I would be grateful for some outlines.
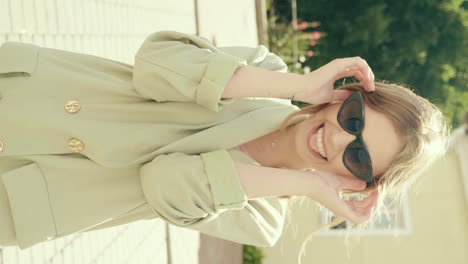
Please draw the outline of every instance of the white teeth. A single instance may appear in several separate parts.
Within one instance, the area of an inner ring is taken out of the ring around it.
[[[324,150],[323,143],[323,126],[317,130],[317,144],[319,152],[322,157],[327,158],[327,156]]]

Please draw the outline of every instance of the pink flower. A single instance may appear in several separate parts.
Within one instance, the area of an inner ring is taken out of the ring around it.
[[[313,31],[312,34],[313,34],[313,38],[315,39],[319,39],[321,36],[320,32],[316,31]]]
[[[301,23],[300,23],[298,27],[298,29],[303,30],[307,28],[308,27],[308,23],[305,21]]]
[[[296,20],[292,20],[291,23],[292,26],[297,26],[297,21]]]
[[[321,24],[317,21],[312,21],[311,23],[311,27],[315,28],[319,26]]]
[[[310,50],[309,51],[308,49],[307,54],[308,57],[312,57],[314,55],[314,51]]]
[[[310,39],[309,44],[311,46],[315,46],[317,43],[317,41],[313,39]]]

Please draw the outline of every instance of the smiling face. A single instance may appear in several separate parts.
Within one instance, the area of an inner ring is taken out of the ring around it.
[[[294,142],[297,155],[294,159],[289,159],[288,162],[291,168],[312,168],[327,171],[348,177],[356,177],[344,166],[342,157],[346,147],[357,137],[342,129],[337,120],[337,114],[342,103],[340,102],[328,106],[309,118],[295,125],[294,129],[290,130],[288,137],[294,137]],[[363,139],[370,154],[374,176],[381,174],[388,168],[394,156],[403,148],[402,143],[395,130],[390,119],[384,114],[376,111],[365,105],[365,124],[362,133]],[[328,159],[322,158],[319,153],[324,154]],[[310,152],[309,146],[316,151]],[[311,137],[308,136],[312,133]]]

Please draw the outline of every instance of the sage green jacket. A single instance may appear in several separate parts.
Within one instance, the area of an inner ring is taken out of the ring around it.
[[[0,50],[0,245],[18,245],[22,250],[39,243],[79,232],[85,232],[129,223],[140,220],[160,218],[174,225],[195,230],[231,241],[258,246],[273,246],[281,234],[289,200],[276,197],[248,199],[239,180],[233,161],[239,161],[260,166],[257,162],[234,147],[279,129],[282,121],[287,115],[299,109],[288,100],[269,98],[220,98],[224,88],[238,67],[246,64],[286,73],[287,67],[283,61],[264,46],[252,47],[216,47],[204,38],[173,31],[159,31],[148,36],[137,51],[133,65],[98,57],[19,42],[4,42]],[[291,124],[299,122],[304,118],[294,118]]]

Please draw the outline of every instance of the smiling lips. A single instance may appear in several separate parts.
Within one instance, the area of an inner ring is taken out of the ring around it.
[[[309,150],[311,154],[318,158],[322,160],[326,160],[327,157],[323,143],[323,130],[324,124],[322,124],[318,127],[314,128],[309,132],[308,143]]]
[[[327,159],[327,155],[326,155],[323,143],[324,139],[323,136],[323,124],[317,131],[317,144],[319,152],[319,153],[323,158]]]

